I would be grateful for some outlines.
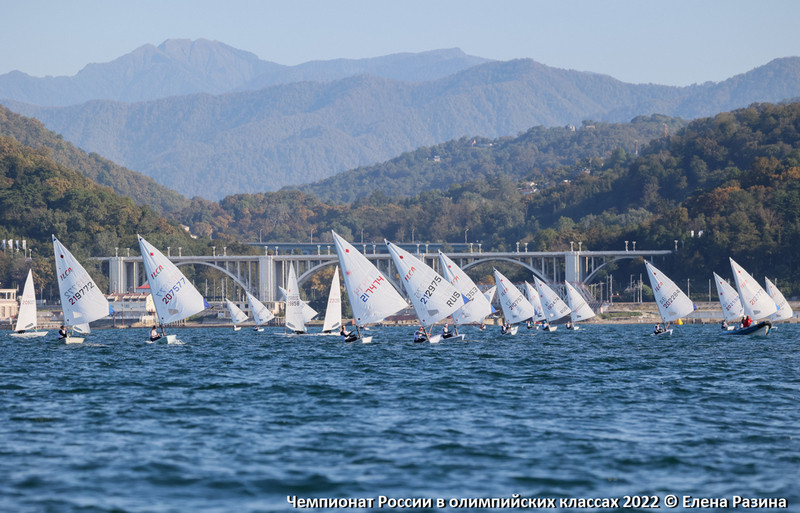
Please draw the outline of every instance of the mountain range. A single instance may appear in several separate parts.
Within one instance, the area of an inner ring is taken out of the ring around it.
[[[216,42],[171,40],[157,47],[144,47],[109,64],[88,66],[74,77],[58,77],[65,92],[81,88],[69,84],[83,81],[105,87],[107,92],[86,93],[100,99],[64,106],[33,105],[33,92],[23,96],[22,90],[43,90],[49,78],[14,89],[6,85],[10,74],[0,77],[0,103],[17,112],[34,117],[80,147],[141,172],[186,195],[217,199],[232,193],[267,191],[317,181],[351,169],[380,162],[417,148],[467,136],[497,137],[517,134],[536,126],[561,126],[591,120],[617,122],[655,113],[692,119],[761,102],[776,102],[800,96],[800,57],[782,58],[722,82],[682,87],[624,83],[606,75],[553,68],[528,59],[500,62],[471,57],[458,50],[399,55],[355,61],[337,60],[287,67],[261,61],[253,55]],[[130,103],[125,98],[143,98],[147,88],[151,99]],[[66,98],[50,104],[74,102]]]

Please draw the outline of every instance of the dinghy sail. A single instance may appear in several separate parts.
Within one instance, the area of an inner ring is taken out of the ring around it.
[[[528,322],[528,328],[531,329],[531,321],[537,323],[540,321],[546,320],[541,302],[541,298],[535,288],[526,281],[524,284],[524,291],[526,297],[533,307],[535,314]]]
[[[323,333],[332,333],[341,326],[342,322],[341,297],[341,292],[338,266],[336,266],[332,277],[325,317],[322,329]]]
[[[595,313],[588,304],[585,299],[578,290],[573,287],[569,282],[565,282],[567,294],[567,302],[570,309],[571,309],[570,316],[572,323],[572,329],[577,329],[574,323],[579,322],[594,317]]]
[[[735,324],[744,317],[744,309],[739,296],[735,289],[718,275],[712,272],[714,278],[725,323],[722,329],[731,330],[735,329]]]
[[[29,270],[20,299],[19,310],[13,332],[8,335],[15,338],[28,339],[42,337],[47,335],[48,331],[38,331],[37,326],[37,311],[35,293],[35,289],[32,274],[32,270]]]
[[[497,288],[499,300],[504,318],[504,334],[515,334],[519,326],[514,326],[519,323],[535,317],[536,313],[533,306],[516,286],[501,273],[497,269],[493,269],[494,277]]]
[[[431,335],[429,327],[447,318],[468,302],[459,290],[430,267],[412,254],[387,240],[384,240],[417,316],[425,331],[429,342],[434,343],[439,342],[442,338],[441,334]],[[464,335],[455,335],[462,339]]]
[[[52,236],[53,241],[56,271],[61,299],[65,327],[68,331],[78,325],[89,323],[113,313],[106,298],[84,268],[56,237]],[[68,335],[65,338],[66,343],[82,343],[85,339]]]
[[[246,296],[256,324],[253,330],[259,332],[263,331],[262,325],[264,325],[274,318],[274,314],[262,303],[250,293],[246,291]]]
[[[361,337],[360,328],[368,324],[379,322],[388,317],[408,307],[407,302],[394,288],[386,277],[364,256],[360,253],[349,243],[336,233],[332,231],[344,283],[353,314],[358,337],[352,340],[361,339],[364,344],[371,341],[372,337]]]
[[[493,309],[489,300],[482,294],[477,286],[469,276],[447,256],[440,251],[439,253],[440,267],[442,271],[442,276],[446,279],[466,298],[467,302],[456,311],[452,316],[455,324],[483,323],[484,319],[493,313]]]
[[[541,280],[534,277],[534,283],[540,296],[543,310],[547,322],[550,323],[560,320],[570,314],[571,309],[555,292],[555,291]],[[546,326],[545,331],[554,331],[556,326]]]
[[[305,322],[318,313],[301,300],[298,280],[293,266],[290,262],[288,271],[287,284],[287,288],[285,293],[286,305],[286,310],[285,325],[296,334],[303,334],[307,333]],[[309,318],[307,318],[304,306],[313,312]]]
[[[233,325],[234,331],[238,331],[242,328],[239,325],[248,319],[248,315],[244,312],[235,304],[226,298],[225,300],[230,314]]]
[[[206,309],[209,305],[200,293],[177,267],[169,259],[142,237],[138,236],[139,244],[147,279],[155,306],[162,335],[166,339],[168,344],[174,344],[181,343],[174,334],[167,335],[164,329],[165,325],[183,320]]]
[[[665,325],[664,330],[659,332],[654,332],[655,335],[666,334],[672,334],[672,329],[668,327],[670,323],[688,315],[694,311],[694,304],[678,286],[658,269],[647,261],[645,263],[647,272],[662,321]]]
[[[791,307],[781,292],[769,279],[765,277],[766,289],[778,309],[777,312],[770,316],[770,321],[775,322],[792,318],[794,314]]]

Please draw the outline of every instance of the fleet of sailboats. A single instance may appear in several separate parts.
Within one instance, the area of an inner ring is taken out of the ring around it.
[[[389,241],[385,242],[412,305],[426,335],[426,340],[433,344],[440,341],[445,334],[432,334],[430,330],[431,326],[449,317],[466,304],[467,300],[457,288],[421,260],[410,253]],[[453,335],[463,340],[464,335]],[[419,337],[414,341],[423,341]]]
[[[484,326],[486,318],[496,312],[492,304],[496,290],[503,317],[503,333],[517,333],[518,323],[544,321],[546,329],[555,330],[552,324],[567,320],[567,328],[577,329],[576,323],[592,318],[595,314],[583,295],[572,283],[564,281],[564,299],[538,277],[534,277],[534,285],[524,281],[521,290],[494,268],[495,285],[483,292],[453,260],[440,251],[438,257],[439,272],[420,258],[387,240],[386,245],[409,301],[397,291],[386,276],[351,244],[332,231],[339,262],[332,275],[322,334],[333,334],[339,328],[347,341],[371,342],[372,336],[362,336],[361,330],[411,306],[424,332],[426,341],[438,342],[444,337],[431,331],[434,325],[452,320],[457,338],[464,339],[457,326],[470,324]],[[724,320],[722,329],[733,334],[768,334],[773,323],[792,318],[794,313],[786,298],[769,278],[765,278],[766,289],[731,258],[734,287],[718,274],[713,273]],[[73,334],[90,334],[89,323],[113,313],[108,302],[88,273],[57,238],[53,235],[54,256],[64,323],[58,335],[67,343],[81,343],[85,338]],[[146,277],[155,305],[159,328],[167,343],[180,343],[176,335],[165,334],[165,326],[185,319],[210,307],[205,299],[172,262],[143,238],[138,236]],[[691,314],[697,308],[677,285],[651,263],[644,261],[663,327],[657,326],[654,335],[672,334],[671,324]],[[294,266],[289,264],[286,289],[281,288],[286,300],[285,326],[297,334],[307,334],[307,323],[317,312],[301,299]],[[46,335],[47,331],[38,331],[33,273],[29,269],[20,300],[19,309],[11,336],[17,338],[38,338]],[[251,293],[245,292],[258,332],[274,317],[273,313]],[[343,326],[339,267],[352,309],[355,333],[348,335]],[[226,297],[226,304],[235,330],[239,330],[249,315]]]

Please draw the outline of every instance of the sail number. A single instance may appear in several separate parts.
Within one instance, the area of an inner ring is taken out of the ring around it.
[[[88,282],[70,297],[68,299],[70,305],[74,305],[79,300],[83,297],[84,293],[89,291],[89,290],[94,288],[94,282]]]
[[[163,303],[168,305],[175,296],[182,288],[186,281],[186,277],[181,277],[176,283],[162,298]]]

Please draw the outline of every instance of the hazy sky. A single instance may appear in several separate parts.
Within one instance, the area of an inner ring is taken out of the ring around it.
[[[88,63],[108,62],[147,43],[157,45],[169,38],[211,39],[255,54],[263,59],[290,66],[312,60],[373,57],[396,53],[458,47],[468,54],[499,60],[530,58],[553,67],[607,74],[626,82],[680,85],[723,80],[762,65],[775,58],[800,55],[800,1],[796,0],[614,0],[401,0],[397,1],[359,0],[223,0],[0,0],[0,75],[16,69],[35,76],[75,74]]]

